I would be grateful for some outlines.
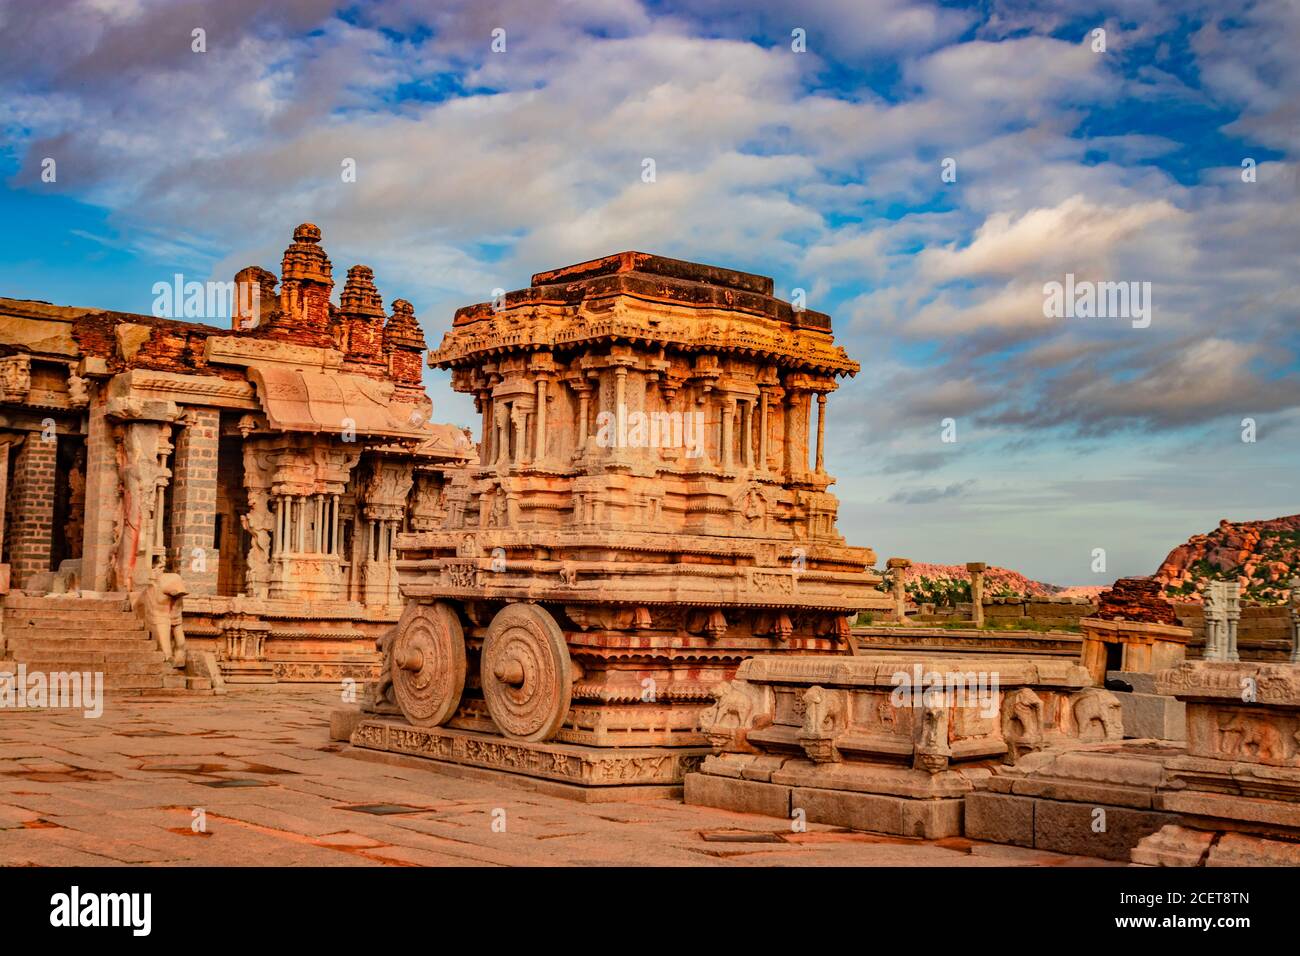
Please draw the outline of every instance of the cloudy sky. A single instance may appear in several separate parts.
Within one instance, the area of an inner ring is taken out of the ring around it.
[[[480,0],[341,5],[313,0],[255,3],[242,0],[0,0],[0,294],[149,313],[157,280],[225,278],[254,262],[274,270],[297,222],[317,222],[339,278],[355,261],[372,265],[384,299],[410,298],[435,345],[456,307],[525,285],[532,272],[630,248],[773,275],[780,296],[804,288],[809,306],[833,314],[838,339],[863,366],[830,400],[827,465],[839,478],[842,531],[881,554],[938,562],[991,561],[1058,584],[1105,584],[1122,574],[1152,572],[1169,547],[1218,523],[1300,512],[1300,164],[1300,4],[1287,0],[1221,4],[1160,1],[934,4],[915,0],[666,0]],[[1045,283],[1075,280],[1150,283],[1151,318],[1044,316]],[[430,372],[437,418],[469,424],[469,404]],[[1106,571],[1093,572],[1093,549],[1106,549]],[[1243,419],[1254,420],[1256,441],[1243,441]]]

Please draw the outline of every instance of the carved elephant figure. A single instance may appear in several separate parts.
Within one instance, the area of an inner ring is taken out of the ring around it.
[[[1079,740],[1086,741],[1119,740],[1123,738],[1122,706],[1112,692],[1094,686],[1071,696],[1072,710]]]
[[[182,618],[183,598],[188,593],[183,577],[173,572],[165,572],[152,577],[146,587],[131,594],[131,606],[173,667],[182,668],[186,665],[186,649]]]
[[[746,739],[747,731],[771,725],[772,719],[772,701],[770,688],[750,684],[741,680],[720,683],[710,691],[716,702],[701,712],[699,722],[700,731],[708,738],[718,752],[753,752]]]

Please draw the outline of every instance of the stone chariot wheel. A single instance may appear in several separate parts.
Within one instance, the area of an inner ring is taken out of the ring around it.
[[[546,741],[559,730],[569,709],[572,692],[572,677],[569,652],[561,628],[546,610],[534,604],[512,604],[499,611],[489,625],[481,656],[481,683],[489,713],[502,733],[511,738],[532,741]]]
[[[452,716],[459,704],[463,691],[467,667],[463,628],[452,606],[442,602],[431,605],[408,604],[398,624],[391,650],[391,674],[395,697],[405,717],[415,726],[430,727],[441,725]]]

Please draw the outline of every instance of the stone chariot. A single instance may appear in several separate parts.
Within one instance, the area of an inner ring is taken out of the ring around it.
[[[850,654],[850,621],[861,611],[889,607],[869,549],[847,546],[834,525],[838,504],[823,466],[826,396],[859,367],[833,344],[829,317],[778,301],[765,277],[634,253],[624,253],[534,276],[532,286],[495,302],[461,309],[430,366],[451,370],[455,389],[472,394],[483,417],[479,461],[451,474],[444,491],[442,528],[398,537],[405,614],[383,643],[385,674],[371,694],[371,711],[403,715],[409,727],[377,717],[361,721],[353,743],[581,783],[676,784],[709,748],[697,721],[745,659],[761,654]],[[813,397],[818,407],[814,456],[809,448]]]

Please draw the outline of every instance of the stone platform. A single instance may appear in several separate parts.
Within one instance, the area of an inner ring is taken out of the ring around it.
[[[962,834],[964,801],[986,786],[1000,764],[1048,747],[1062,749],[1121,738],[1119,706],[1110,692],[1089,685],[1089,676],[1081,665],[1056,659],[879,656],[846,658],[760,657],[743,662],[734,680],[717,691],[717,704],[702,715],[701,728],[717,749],[686,782],[687,803],[786,817],[802,812],[807,821],[907,836],[938,838]]]
[[[500,771],[582,787],[681,787],[685,774],[697,767],[709,748],[596,748],[554,743],[536,743],[444,727],[418,728],[400,719],[367,716],[357,722],[350,739],[354,748],[417,757],[461,766]]]
[[[1155,804],[1180,818],[1143,841],[1132,853],[1133,863],[1162,866],[1225,866],[1242,864],[1300,866],[1300,665],[1195,660],[1156,674],[1156,692],[1176,697],[1187,704],[1187,752],[1167,761]]]
[[[965,800],[964,835],[970,838],[1057,852],[1070,852],[1127,862],[1134,847],[1142,840],[1179,818],[1159,808],[1157,794],[1163,778],[1163,763],[1182,752],[1174,743],[1146,740],[1131,740],[1121,743],[1109,742],[1062,751],[1052,750],[1024,755],[1015,765],[999,767],[979,792],[972,792]]]

